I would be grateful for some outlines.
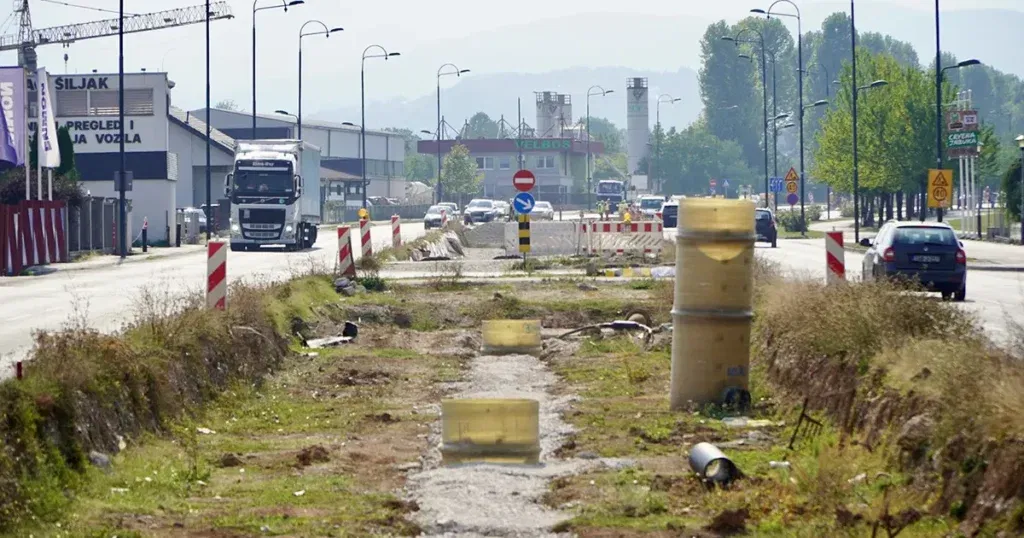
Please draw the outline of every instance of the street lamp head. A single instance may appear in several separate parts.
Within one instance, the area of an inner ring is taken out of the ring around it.
[[[734,37],[728,36],[724,36],[720,38],[722,39],[720,40],[731,42],[736,42],[736,40]]]
[[[790,113],[783,113],[778,115],[773,119],[776,121],[784,119],[790,117]]]
[[[751,9],[750,12],[752,13],[766,15],[767,17],[768,13],[763,9]]]
[[[290,116],[293,116],[293,114],[291,114],[287,111],[283,110],[274,110],[275,114]]]
[[[1024,150],[1024,134],[1017,136],[1015,140],[1017,142],[1019,147],[1023,150]]]
[[[753,61],[753,59],[750,55],[746,54],[739,54],[738,56],[739,58],[746,59],[750,61]]]
[[[287,8],[293,6],[301,5],[305,3],[305,1],[303,0],[290,0],[285,6],[285,11],[287,11]]]
[[[461,74],[465,74],[470,72],[470,69],[463,69],[458,72],[459,77]]]
[[[609,93],[614,93],[614,92],[613,88],[612,90],[605,90],[603,94],[604,95],[611,94]]]
[[[434,134],[434,132],[427,130],[421,130],[420,133],[429,135],[433,136]]]
[[[869,87],[874,88],[885,86],[889,84],[888,81],[880,79],[873,82],[869,85]]]
[[[327,31],[328,38],[331,33],[340,32],[344,30],[344,29],[340,27],[336,27],[329,30]]]
[[[350,122],[342,122],[342,125],[346,126],[355,127],[357,126],[354,123]]]
[[[982,63],[978,60],[976,59],[968,59],[970,60],[965,60],[958,63],[956,67],[965,67],[969,66],[978,65]]]
[[[797,125],[791,122],[789,123],[787,123],[779,127],[780,129],[791,128],[796,126]]]
[[[674,103],[683,100],[680,98],[675,98],[670,101]]]
[[[395,57],[400,56],[400,53],[398,52],[391,52],[393,53],[388,53],[385,59],[389,57]]]
[[[821,106],[825,106],[829,104],[830,103],[826,100],[818,100],[811,105],[815,107]]]

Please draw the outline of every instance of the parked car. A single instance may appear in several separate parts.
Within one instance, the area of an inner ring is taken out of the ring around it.
[[[498,200],[493,202],[494,203],[499,212],[499,218],[510,218],[512,214],[512,206],[509,202]]]
[[[554,216],[554,209],[551,203],[546,201],[537,201],[530,215],[538,220],[553,220]]]
[[[447,214],[449,219],[456,218],[456,219],[461,217],[461,213],[457,204],[453,202],[439,202],[437,205],[441,206],[447,209]]]
[[[423,221],[425,229],[438,228],[442,226],[442,215],[441,213],[442,209],[447,210],[447,206],[437,205],[429,207],[424,217]]]
[[[883,225],[875,237],[862,239],[860,244],[869,248],[863,259],[863,278],[868,281],[895,278],[904,278],[921,284],[926,290],[941,293],[943,298],[964,301],[966,296],[966,277],[967,271],[966,254],[952,227],[945,223],[931,222],[902,222],[890,221]]]
[[[755,211],[755,226],[756,240],[771,243],[771,248],[777,248],[778,228],[777,221],[772,211],[766,208],[757,208]]]
[[[467,224],[490,222],[498,219],[501,213],[495,201],[487,199],[474,199],[467,205],[463,214],[463,221]]]
[[[637,200],[635,204],[635,211],[641,216],[646,219],[652,219],[656,217],[659,210],[663,205],[665,201],[663,197],[654,195],[642,195]]]

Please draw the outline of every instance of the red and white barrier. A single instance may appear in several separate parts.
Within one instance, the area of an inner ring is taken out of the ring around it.
[[[224,310],[226,306],[227,289],[228,289],[226,274],[227,255],[228,247],[226,242],[220,241],[210,241],[208,245],[208,271],[206,299],[208,308]]]
[[[630,252],[649,254],[660,253],[663,247],[663,224],[659,222],[616,222],[603,221],[599,222],[584,222],[580,224],[579,233],[585,237],[586,251],[592,254],[599,254],[603,252],[613,252],[620,255]]]
[[[0,274],[17,275],[27,266],[42,265],[68,261],[67,248],[64,225],[67,206],[62,202],[40,201],[23,201],[17,205],[0,206]]]
[[[441,225],[440,225],[442,229],[447,228],[448,222],[447,210],[445,209],[441,209]]]
[[[371,232],[371,223],[367,218],[359,221],[360,234],[361,238],[361,251],[363,257],[368,257],[373,255]]]
[[[842,232],[826,232],[825,240],[826,244],[827,283],[831,284],[839,282],[846,281],[845,268],[844,241]]]
[[[350,228],[346,226],[339,226],[337,230],[338,238],[339,265],[338,267],[340,276],[352,277],[356,276],[354,261],[353,256],[352,240]]]
[[[402,243],[401,237],[400,216],[396,215],[391,216],[392,240],[392,247],[396,249],[400,247]]]

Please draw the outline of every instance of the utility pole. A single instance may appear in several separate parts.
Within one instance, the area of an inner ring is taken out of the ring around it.
[[[120,258],[124,259],[127,254],[127,250],[126,193],[127,182],[126,173],[124,105],[124,0],[119,1],[119,22],[118,26],[119,42],[119,72],[118,76],[119,86],[118,90],[119,110],[119,183],[118,187],[119,195],[119,250]]]

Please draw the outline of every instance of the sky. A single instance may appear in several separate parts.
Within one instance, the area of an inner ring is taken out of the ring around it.
[[[698,67],[697,44],[704,27],[719,18],[733,22],[747,15],[751,7],[768,7],[757,0],[588,0],[584,2],[465,0],[392,0],[388,1],[310,0],[285,12],[275,9],[258,12],[258,110],[295,109],[298,33],[302,23],[316,18],[331,27],[340,26],[346,30],[330,37],[312,36],[304,38],[304,108],[307,114],[359,104],[360,57],[365,46],[377,44],[402,55],[391,60],[369,59],[365,63],[367,100],[412,99],[434,91],[437,66],[447,62],[470,62],[473,72],[542,72],[569,66],[627,65],[640,69],[676,70],[681,66]],[[205,29],[203,24],[128,35],[125,39],[125,71],[167,71],[177,84],[171,96],[176,106],[196,109],[204,104]],[[230,99],[250,110],[252,1],[228,0],[236,19],[212,22],[211,101]],[[54,73],[65,73],[65,53],[68,73],[117,72],[117,36],[77,42],[67,48],[50,44],[39,48],[39,63]],[[73,7],[68,4],[116,11],[118,0],[29,0],[34,27],[39,28],[110,18],[117,14]],[[648,40],[644,47],[616,41],[617,28],[600,25],[611,21],[622,26],[652,18],[681,17],[678,33]],[[932,0],[857,0],[858,27],[883,20],[892,7],[929,13],[935,6]],[[847,11],[850,3],[831,0],[797,0],[803,12],[805,31],[819,27],[822,19],[833,11]],[[942,10],[953,14],[960,9],[1000,9],[1024,12],[1023,0],[942,0]],[[141,13],[198,5],[199,0],[124,0],[126,13]],[[0,34],[17,33],[17,21],[0,11]],[[0,65],[16,65],[16,53],[0,52]],[[259,6],[273,5],[280,0],[257,0]],[[601,31],[587,32],[590,22]],[[21,0],[0,0],[9,6]]]

